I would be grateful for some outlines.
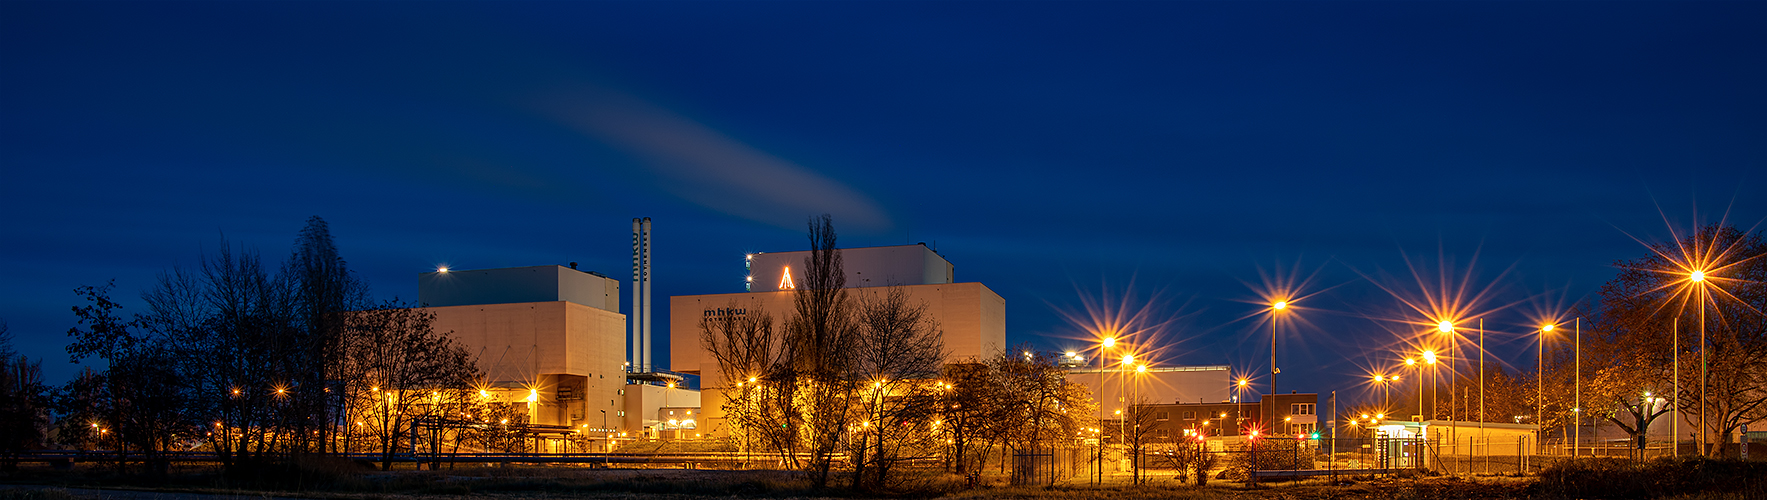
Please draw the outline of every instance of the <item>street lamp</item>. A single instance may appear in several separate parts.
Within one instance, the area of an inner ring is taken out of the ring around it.
[[[1242,377],[1237,380],[1236,389],[1238,393],[1235,420],[1235,428],[1238,428],[1240,420],[1244,420],[1243,405],[1244,393],[1249,387],[1249,381]]]
[[[1448,336],[1450,344],[1449,355],[1450,360],[1457,359],[1455,353],[1458,347],[1458,339],[1455,333],[1455,325],[1453,321],[1447,320],[1442,320],[1437,323],[1436,329],[1440,333]],[[1457,426],[1455,418],[1456,405],[1451,402],[1450,409],[1450,434],[1457,444]],[[1457,386],[1457,367],[1451,363],[1449,367],[1451,371],[1450,388],[1450,399],[1453,400]]]
[[[1432,350],[1427,350],[1420,353],[1423,359],[1423,363],[1429,367],[1431,372],[1430,395],[1430,406],[1427,420],[1434,420],[1436,417],[1436,406],[1439,400],[1439,395],[1437,389],[1437,384],[1439,380],[1439,372],[1436,368],[1437,358],[1436,353]]]
[[[1707,282],[1706,272],[1702,269],[1696,269],[1689,274],[1689,281],[1698,285],[1700,306],[1699,313],[1700,334],[1701,374],[1700,422],[1697,442],[1701,456],[1707,454],[1707,426],[1706,417],[1708,374],[1707,369],[1707,353],[1705,307],[1707,291],[1703,285]]]
[[[1287,300],[1278,300],[1271,304],[1271,316],[1270,320],[1271,326],[1271,409],[1269,415],[1273,417],[1277,411],[1275,396],[1277,393],[1276,380],[1276,376],[1280,371],[1276,364],[1277,340],[1277,318],[1276,314],[1286,311],[1290,305]],[[1271,424],[1275,425],[1273,419]]]
[[[1413,369],[1419,383],[1417,385],[1418,403],[1415,409],[1415,415],[1421,420],[1423,417],[1423,387],[1421,383],[1423,379],[1421,372],[1421,367],[1417,359],[1408,357],[1404,360],[1407,367]]]
[[[1536,443],[1544,433],[1544,429],[1540,427],[1543,422],[1544,414],[1543,381],[1544,352],[1543,348],[1546,335],[1550,334],[1557,326],[1548,322],[1540,327],[1541,337],[1537,343],[1537,411],[1535,420],[1537,427]]]
[[[1390,407],[1390,383],[1397,380],[1397,377],[1388,377],[1382,374],[1376,374],[1372,376],[1374,384],[1383,387],[1383,407]]]
[[[1099,363],[1097,375],[1099,380],[1098,389],[1104,391],[1105,368],[1104,364],[1108,358],[1109,354],[1108,350],[1114,347],[1117,343],[1116,337],[1109,331],[1106,336],[1101,339],[1099,353],[1095,358]],[[1096,444],[1096,459],[1097,457],[1095,481],[1102,484],[1103,444],[1101,435]],[[1102,426],[1102,414],[1103,404],[1096,408],[1098,420]],[[1119,402],[1126,398],[1121,384],[1119,384]]]

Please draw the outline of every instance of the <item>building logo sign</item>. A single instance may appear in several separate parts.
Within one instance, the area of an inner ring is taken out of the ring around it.
[[[709,317],[746,316],[746,308],[716,308],[714,309],[708,309],[703,311],[703,317]]]
[[[795,285],[791,277],[791,274],[789,266],[785,266],[782,278],[777,289],[784,290],[795,289]]]

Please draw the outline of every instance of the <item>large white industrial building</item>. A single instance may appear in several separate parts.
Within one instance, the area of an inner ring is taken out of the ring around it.
[[[498,402],[527,406],[532,424],[590,431],[611,447],[613,438],[716,436],[726,434],[720,390],[737,381],[721,373],[700,345],[701,320],[716,315],[766,312],[782,323],[792,314],[796,285],[802,282],[807,251],[750,254],[745,260],[749,274],[744,292],[669,297],[670,371],[659,369],[652,360],[650,324],[650,220],[634,219],[633,246],[634,270],[631,316],[621,314],[619,280],[561,265],[475,270],[441,270],[419,274],[419,302],[435,315],[434,329],[450,333],[476,357]],[[978,362],[1000,355],[1006,346],[1005,299],[983,284],[955,282],[954,265],[924,244],[840,249],[849,292],[863,299],[902,289],[912,304],[923,304],[942,331],[947,363]],[[1070,379],[1088,385],[1102,406],[1118,406],[1132,399],[1159,402],[1215,402],[1228,398],[1226,366],[1153,368],[1124,387],[1125,378],[1106,370],[1071,369]],[[686,386],[684,376],[699,376],[699,390]]]
[[[912,245],[840,249],[850,294],[861,296],[886,293],[890,287],[904,289],[911,304],[927,304],[929,313],[942,330],[947,362],[974,362],[998,355],[1005,347],[1005,300],[981,283],[955,283],[952,263],[924,245]],[[725,377],[700,345],[700,321],[717,314],[766,312],[781,322],[793,312],[794,291],[803,278],[803,266],[809,251],[752,254],[746,260],[749,270],[748,293],[670,296],[671,365],[674,371],[699,376],[703,399],[701,428],[710,435],[726,435],[719,389],[733,385],[738,377]]]

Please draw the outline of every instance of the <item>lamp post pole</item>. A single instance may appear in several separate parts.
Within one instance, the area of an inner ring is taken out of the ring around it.
[[[1700,422],[1697,434],[1699,446],[1699,451],[1702,456],[1710,455],[1710,446],[1708,434],[1707,414],[1706,409],[1708,399],[1707,392],[1708,382],[1706,324],[1706,292],[1703,286],[1700,290],[1700,306],[1699,313],[1700,333],[1701,391]],[[1701,272],[1698,281],[1704,283],[1704,276]]]
[[[1541,333],[1537,343],[1537,411],[1535,419],[1537,426],[1536,446],[1539,446],[1540,438],[1544,436],[1543,422],[1544,416],[1543,381],[1544,352],[1543,348],[1546,337],[1555,327],[1552,323],[1540,326]]]
[[[1277,328],[1278,314],[1286,310],[1289,305],[1285,299],[1272,303],[1271,326],[1271,395],[1270,410],[1266,420],[1272,424],[1271,431],[1275,432],[1276,422],[1274,418],[1278,410],[1276,400],[1277,389],[1276,382],[1276,376],[1280,371],[1276,364],[1277,358]]]

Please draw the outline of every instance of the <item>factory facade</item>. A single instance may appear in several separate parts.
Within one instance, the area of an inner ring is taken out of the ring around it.
[[[954,266],[941,255],[922,244],[912,245],[840,249],[848,292],[857,300],[875,299],[893,289],[904,291],[911,305],[926,304],[928,313],[942,330],[947,363],[976,362],[1001,354],[1005,346],[1005,299],[981,283],[955,283]],[[804,263],[810,251],[751,254],[745,260],[749,273],[746,293],[670,296],[671,363],[673,371],[699,376],[703,397],[701,427],[709,435],[728,434],[723,418],[721,389],[728,388],[751,374],[723,374],[700,342],[701,321],[723,314],[768,314],[781,323],[793,312],[795,289],[803,280]]]
[[[755,374],[724,374],[700,343],[702,321],[723,315],[768,314],[781,324],[793,313],[796,292],[809,251],[750,254],[744,261],[749,275],[741,293],[670,296],[668,310],[670,370],[659,369],[652,359],[650,324],[650,228],[648,219],[634,219],[633,241],[634,273],[629,316],[621,313],[621,281],[571,266],[539,266],[476,270],[440,270],[419,274],[419,304],[436,317],[432,328],[450,333],[472,355],[487,378],[485,392],[494,402],[526,407],[530,425],[542,432],[586,433],[610,450],[619,439],[707,437],[725,435],[722,391]],[[921,244],[841,249],[847,291],[854,300],[870,300],[899,289],[913,306],[923,305],[942,332],[946,363],[977,363],[1001,355],[1006,346],[1005,299],[981,283],[955,281],[954,266],[936,251]],[[1067,366],[1070,380],[1087,385],[1108,421],[1110,413],[1134,405],[1172,406],[1174,411],[1214,414],[1220,405],[1229,405],[1236,416],[1245,405],[1231,398],[1227,366],[1150,367],[1131,376],[1108,368],[1089,368],[1077,358]],[[1281,407],[1312,395],[1279,395],[1277,408],[1265,411],[1282,415],[1284,430],[1311,428],[1317,422],[1309,412]],[[690,387],[688,377],[698,376],[698,387]]]

